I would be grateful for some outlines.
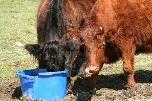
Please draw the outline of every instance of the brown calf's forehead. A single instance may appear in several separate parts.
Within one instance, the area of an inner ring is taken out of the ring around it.
[[[79,40],[80,36],[80,30],[75,29],[71,28],[67,30],[69,31],[63,35],[62,40],[65,41],[76,39]]]

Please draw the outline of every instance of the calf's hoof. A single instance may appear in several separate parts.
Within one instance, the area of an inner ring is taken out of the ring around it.
[[[128,82],[126,86],[128,88],[137,88],[137,84],[134,82]]]

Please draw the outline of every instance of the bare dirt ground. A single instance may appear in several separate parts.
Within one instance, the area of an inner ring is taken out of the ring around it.
[[[123,76],[123,74],[115,75],[105,75],[107,76],[101,75],[99,76],[96,89],[96,93],[95,91],[87,91],[87,85],[89,78],[79,79],[75,82],[73,89],[72,88],[73,92],[72,94],[68,94],[64,99],[66,101],[123,101],[148,101],[152,100],[152,83],[151,85],[152,79],[150,81],[146,79],[146,76],[151,76],[152,73],[151,71],[151,74],[143,75],[141,75],[149,72],[147,71],[138,71],[140,72],[135,75],[137,76],[141,76],[141,79],[136,80],[139,82],[137,88],[133,88],[129,89],[125,88],[125,80]],[[19,99],[23,101],[31,101],[24,98],[21,99],[21,91],[19,82],[14,82],[9,84],[0,84],[0,92],[1,92],[0,96],[0,100],[7,101],[9,101],[9,100],[6,100],[6,99],[10,98],[10,100],[11,101],[11,99],[15,99]]]
[[[123,74],[101,75],[98,76],[97,87],[96,85],[96,90],[92,91],[88,91],[87,89],[87,85],[89,80],[89,77],[88,77],[81,79],[77,79],[74,84],[74,86],[72,89],[73,93],[67,95],[63,100],[64,101],[152,101],[152,71],[142,70],[138,70],[135,74],[135,78],[137,82],[137,88],[126,88],[125,85],[126,83],[125,78]],[[0,83],[0,101],[11,101],[15,99],[16,100],[26,101],[30,101],[32,100],[22,97],[20,85],[19,80],[11,83]],[[79,59],[81,60],[77,61],[75,67],[79,66],[82,63],[83,59]],[[110,67],[107,67],[103,68],[103,71],[109,68],[112,68]],[[10,78],[10,80],[12,79],[14,78]],[[73,70],[76,71],[78,70]]]
[[[10,100],[11,101],[11,99],[15,99],[15,98],[19,99],[22,95],[21,96],[20,83],[18,82],[7,83],[1,82],[0,85],[0,94],[1,92],[0,97],[0,101],[9,101]],[[12,79],[11,77],[10,80]],[[2,81],[1,79],[0,81]]]

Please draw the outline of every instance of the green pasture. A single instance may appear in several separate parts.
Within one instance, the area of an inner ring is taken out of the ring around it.
[[[39,0],[0,0],[0,86],[6,84],[10,85],[9,84],[13,82],[19,82],[19,78],[16,75],[16,71],[23,69],[33,68],[37,67],[37,63],[31,55],[29,55],[27,51],[22,47],[17,45],[16,43],[19,42],[23,44],[30,43],[37,43],[36,23],[36,16]],[[151,71],[152,69],[152,55],[148,54],[140,54],[136,56],[135,57],[135,70],[147,70]],[[114,64],[110,64],[111,68],[103,69],[100,74],[106,75],[123,73],[122,68],[122,62],[121,60]],[[2,101],[9,101],[16,100],[18,99],[7,98],[7,96],[5,100]],[[2,99],[0,95],[0,101]]]
[[[16,71],[22,69],[34,68],[38,65],[37,64],[33,58],[34,57],[30,56],[24,48],[17,45],[16,43],[19,42],[23,44],[28,43],[35,43],[37,42],[36,27],[36,15],[38,3],[40,1],[36,0],[0,0],[0,82],[1,85],[5,84],[9,84],[18,80],[17,76],[16,75]]]
[[[36,27],[36,15],[38,3],[38,0],[0,0],[0,43],[0,79],[8,81],[7,80],[7,78],[14,77],[15,75],[16,70],[23,69],[31,67],[35,67],[36,65],[33,58],[30,56],[24,48],[17,45],[16,43],[19,42],[23,44],[28,43],[35,43],[37,42]]]

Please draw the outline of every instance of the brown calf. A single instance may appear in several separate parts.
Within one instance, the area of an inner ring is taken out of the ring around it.
[[[90,86],[93,90],[96,84],[97,76],[104,62],[105,63],[111,63],[116,61],[121,57],[122,57],[123,63],[123,69],[125,74],[127,78],[127,85],[135,87],[136,83],[134,79],[134,58],[135,54],[143,52],[148,53],[152,52],[152,9],[151,11],[152,5],[152,1],[150,0],[97,0],[91,12],[87,22],[86,26],[82,31],[81,36],[86,47],[86,72],[91,74]]]

